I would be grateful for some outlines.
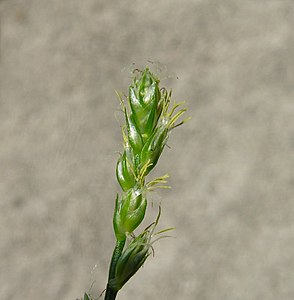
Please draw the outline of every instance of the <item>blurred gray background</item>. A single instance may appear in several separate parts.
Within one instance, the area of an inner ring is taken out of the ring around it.
[[[281,0],[213,1],[204,0],[176,1],[22,0],[1,0],[0,4],[1,28],[0,67],[1,90],[0,109],[0,300],[74,299],[90,289],[93,282],[92,294],[97,296],[105,287],[109,260],[114,244],[112,217],[115,195],[120,190],[114,176],[118,151],[122,149],[118,102],[114,89],[126,93],[131,79],[131,68],[146,66],[150,60],[161,64],[150,64],[155,72],[160,72],[163,85],[173,88],[175,101],[186,100],[192,120],[173,133],[156,171],[151,177],[169,172],[172,190],[159,191],[151,196],[154,205],[148,212],[153,219],[161,201],[163,210],[160,228],[175,226],[174,239],[165,239],[155,245],[155,254],[121,292],[118,299],[257,300],[294,300],[294,171],[294,1]]]

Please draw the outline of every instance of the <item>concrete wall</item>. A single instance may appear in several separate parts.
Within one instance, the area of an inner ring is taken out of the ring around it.
[[[156,70],[161,69],[162,84],[173,88],[176,101],[186,100],[192,120],[173,133],[154,176],[170,173],[172,190],[159,191],[151,197],[155,205],[148,210],[153,219],[157,212],[156,205],[161,201],[163,210],[161,228],[176,226],[175,239],[162,240],[155,245],[156,253],[121,292],[118,299],[257,300],[294,300],[294,169],[294,2],[285,0],[236,0],[212,1],[206,0],[158,1],[40,0],[1,0],[0,5],[1,28],[0,67],[1,90],[0,108],[0,298],[4,300],[28,299],[32,300],[77,299],[96,280],[91,293],[98,295],[105,287],[109,260],[114,243],[111,220],[115,195],[119,191],[114,171],[122,140],[119,125],[120,112],[114,89],[126,92],[133,66],[145,66],[149,60],[161,63],[150,65]]]

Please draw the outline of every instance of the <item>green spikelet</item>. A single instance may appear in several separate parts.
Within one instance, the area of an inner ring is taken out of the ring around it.
[[[122,102],[126,123],[127,124],[123,127],[124,151],[117,162],[116,173],[118,181],[124,193],[116,199],[116,205],[113,222],[116,236],[118,240],[124,240],[127,233],[133,232],[140,224],[144,218],[147,204],[146,198],[143,193],[145,186],[145,178],[156,165],[168,139],[168,135],[171,129],[177,126],[175,123],[180,116],[184,113],[185,109],[174,112],[180,104],[175,104],[169,112],[171,92],[168,93],[164,88],[160,89],[159,85],[160,81],[146,67],[139,77],[135,77],[133,82],[129,88],[129,94],[126,107]]]
[[[176,122],[186,110],[179,108],[182,103],[174,103],[170,109],[171,93],[159,86],[160,81],[147,67],[135,77],[129,88],[129,92],[126,103],[120,98],[126,123],[122,126],[123,144],[124,149],[118,160],[116,167],[116,177],[123,192],[116,199],[113,220],[113,225],[116,238],[116,244],[110,264],[108,282],[105,296],[105,300],[114,300],[118,292],[122,287],[140,268],[153,250],[151,240],[152,236],[165,232],[169,229],[153,234],[160,216],[160,211],[156,220],[140,234],[136,238],[134,232],[144,219],[148,202],[147,198],[148,192],[153,190],[157,187],[168,188],[167,182],[168,174],[146,182],[146,177],[156,165],[167,142],[170,131],[186,121]]]

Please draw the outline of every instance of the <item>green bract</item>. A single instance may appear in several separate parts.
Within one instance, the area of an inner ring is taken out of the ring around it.
[[[125,283],[135,274],[144,263],[147,258],[150,254],[149,248],[152,246],[148,243],[149,241],[148,231],[144,231],[144,232],[130,242],[122,253],[119,259],[118,259],[115,271],[115,276],[110,282],[111,287],[116,291],[120,290]]]
[[[135,186],[136,182],[135,173],[134,175],[134,170],[132,170],[130,162],[129,162],[127,157],[126,152],[124,152],[119,159],[117,164],[116,171],[116,175],[120,185],[122,187],[123,191],[126,191],[130,189]]]
[[[142,166],[146,165],[147,164],[149,165],[145,173],[146,176],[155,166],[162,152],[167,140],[168,128],[165,127],[167,126],[160,126],[154,130],[154,132],[149,138],[146,142],[141,152],[140,157],[140,161]]]
[[[154,128],[156,124],[160,111],[158,111],[158,105],[160,101],[161,97],[159,89],[159,80],[155,76],[151,74],[147,67],[142,74],[141,78],[137,79],[135,78],[133,85],[130,86],[129,91],[129,102],[134,122],[143,139],[146,140]]]
[[[131,189],[126,193],[124,193],[121,197],[117,196],[114,217],[114,229],[116,236],[118,240],[124,240],[126,237],[126,233],[131,233],[137,228],[144,218],[147,204],[146,198],[139,189]]]

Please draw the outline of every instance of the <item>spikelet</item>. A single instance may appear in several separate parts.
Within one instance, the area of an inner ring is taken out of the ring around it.
[[[118,160],[116,168],[116,177],[123,192],[116,199],[113,220],[113,225],[117,243],[112,259],[105,299],[115,299],[116,294],[129,279],[138,271],[150,254],[154,251],[151,244],[165,236],[159,236],[151,243],[151,238],[172,229],[167,229],[154,233],[155,228],[160,218],[161,208],[155,221],[136,237],[134,232],[144,219],[148,202],[147,197],[148,193],[156,188],[170,188],[166,185],[168,176],[167,174],[147,182],[146,177],[156,165],[166,145],[171,130],[182,124],[187,120],[178,121],[185,112],[186,108],[181,108],[182,103],[175,103],[171,106],[171,92],[159,86],[159,79],[146,67],[133,81],[130,86],[126,105],[120,97],[125,119],[125,123],[122,127],[123,143],[124,149]],[[126,243],[127,237],[132,237],[131,241]]]
[[[126,123],[123,127],[123,139],[124,151],[120,156],[116,168],[116,173],[117,179],[123,191],[122,195],[117,197],[116,202],[113,223],[117,240],[125,240],[127,233],[132,233],[140,224],[144,218],[147,206],[145,178],[156,165],[161,154],[167,142],[170,131],[184,122],[176,123],[178,119],[182,116],[186,109],[179,109],[182,103],[174,104],[170,110],[171,98],[171,92],[167,92],[166,88],[160,88],[159,83],[159,79],[151,73],[148,67],[141,72],[139,78],[135,77],[129,88],[129,93],[126,106],[120,98],[122,105]]]

